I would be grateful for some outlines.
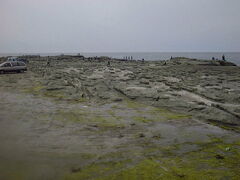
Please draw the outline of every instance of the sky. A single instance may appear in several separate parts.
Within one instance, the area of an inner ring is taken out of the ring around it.
[[[54,53],[61,52],[65,53],[98,52],[218,52],[225,51],[240,52],[240,0],[0,0],[0,53]]]

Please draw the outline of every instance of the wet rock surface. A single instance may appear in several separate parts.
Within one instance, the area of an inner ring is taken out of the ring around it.
[[[214,122],[220,125],[224,124],[238,130],[235,126],[240,124],[239,118],[240,118],[239,71],[239,67],[231,66],[221,66],[221,61],[204,61],[185,59],[174,59],[166,62],[166,66],[163,62],[150,62],[122,61],[112,61],[110,68],[105,61],[93,60],[91,61],[85,60],[62,59],[61,61],[52,59],[50,68],[46,66],[44,61],[31,61],[30,68],[42,76],[39,80],[42,88],[38,93],[48,96],[53,96],[68,100],[79,101],[87,101],[99,103],[109,103],[119,101],[126,99],[133,100],[157,107],[162,107],[167,108],[192,115],[194,118],[208,122]]]
[[[234,159],[240,160],[239,152],[240,112],[240,68],[228,62],[195,60],[180,58],[164,62],[144,62],[111,60],[109,67],[108,60],[83,60],[76,57],[50,57],[50,66],[47,66],[47,57],[34,57],[29,60],[28,73],[14,74],[0,74],[0,96],[1,100],[0,121],[0,139],[2,143],[0,153],[0,162],[1,179],[120,179],[142,179],[141,171],[145,173],[147,179],[156,179],[160,177],[173,179],[184,178],[208,177],[210,174],[215,177],[237,178],[240,167],[234,163]],[[199,162],[201,166],[201,172],[195,161]],[[224,175],[222,168],[229,172]],[[18,148],[18,154],[14,150]],[[210,161],[204,161],[207,157]]]

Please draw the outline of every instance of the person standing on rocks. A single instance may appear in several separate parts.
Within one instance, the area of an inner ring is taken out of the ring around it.
[[[47,60],[47,66],[50,66],[50,60],[48,55]]]
[[[222,60],[225,61],[226,61],[225,56],[223,53]]]

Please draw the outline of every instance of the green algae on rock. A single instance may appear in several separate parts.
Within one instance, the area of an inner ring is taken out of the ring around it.
[[[65,180],[79,180],[84,179],[107,180],[115,180],[142,179],[146,180],[157,179],[187,179],[191,180],[194,179],[198,180],[205,179],[236,179],[236,180],[240,178],[239,170],[240,152],[240,146],[235,143],[227,144],[213,141],[211,144],[202,144],[200,150],[182,154],[177,157],[175,153],[167,155],[161,156],[157,155],[149,158],[140,160],[139,162],[135,164],[131,161],[110,162],[104,163],[99,163],[91,165],[87,167],[83,167],[80,172],[73,173],[66,175]],[[222,153],[223,159],[216,158],[216,154],[220,154],[218,153]],[[231,152],[225,149],[230,146]],[[171,151],[176,148],[176,147],[168,149]]]

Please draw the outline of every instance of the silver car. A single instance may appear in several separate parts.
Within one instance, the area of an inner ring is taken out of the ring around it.
[[[18,72],[18,73],[22,72],[27,71],[27,67],[25,63],[17,61],[13,62],[5,62],[1,64],[0,65],[0,73],[11,72]]]

